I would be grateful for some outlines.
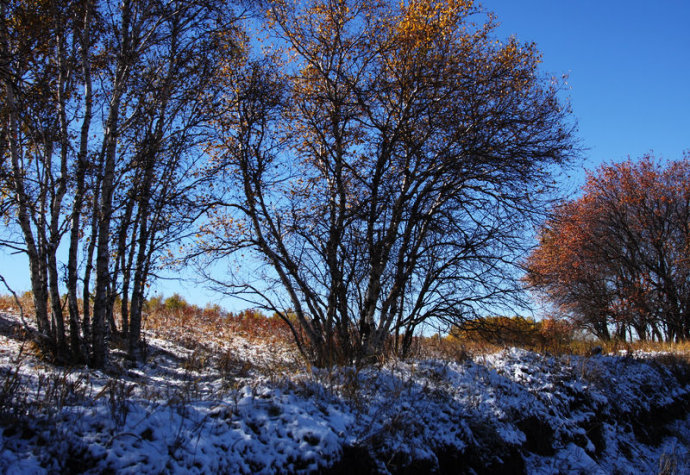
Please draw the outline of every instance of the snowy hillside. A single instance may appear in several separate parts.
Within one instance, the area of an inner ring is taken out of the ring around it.
[[[131,368],[116,350],[108,373],[77,368],[56,368],[39,360],[30,344],[23,342],[16,315],[0,314],[0,472],[5,473],[360,473],[606,473],[690,473],[690,371],[678,357],[656,354],[579,357],[548,357],[517,349],[455,361],[435,359],[385,363],[377,367],[320,370],[304,367],[292,348],[275,340],[262,342],[237,335],[182,335],[171,330],[146,333],[149,346],[146,364]]]

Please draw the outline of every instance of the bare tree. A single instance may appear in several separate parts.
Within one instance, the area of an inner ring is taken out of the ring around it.
[[[483,306],[505,304],[515,297],[514,265],[524,249],[522,241],[524,227],[538,215],[550,182],[550,166],[566,163],[576,153],[567,111],[557,100],[557,84],[546,81],[537,74],[538,55],[533,46],[512,40],[498,44],[492,39],[493,21],[475,27],[471,21],[481,13],[468,2],[411,2],[397,6],[384,2],[307,2],[298,6],[274,1],[267,20],[269,31],[284,48],[227,74],[226,116],[220,122],[216,164],[225,170],[226,206],[216,208],[201,249],[232,257],[251,252],[258,266],[253,272],[235,272],[232,280],[214,279],[231,292],[279,314],[290,325],[301,348],[318,365],[365,359],[380,352],[391,335],[403,335],[401,351],[405,351],[418,324],[433,320],[456,321],[481,314]]]
[[[67,193],[70,157],[70,126],[76,115],[70,108],[73,104],[75,77],[73,61],[75,47],[71,37],[73,5],[54,2],[44,2],[34,6],[18,1],[3,4],[0,11],[0,55],[3,59],[4,73],[0,78],[5,100],[2,105],[3,123],[3,158],[9,156],[4,185],[12,193],[11,204],[21,235],[21,243],[15,249],[26,253],[29,259],[31,279],[38,330],[41,340],[61,359],[65,359],[69,352],[66,336],[59,286],[57,255],[58,246],[67,229],[67,223],[64,216],[65,197]]]
[[[128,126],[121,138],[125,146],[120,154],[122,166],[117,172],[120,180],[129,184],[120,188],[114,200],[119,206],[114,215],[117,240],[115,247],[114,276],[107,291],[111,300],[106,317],[115,332],[112,311],[115,297],[121,295],[122,330],[129,339],[130,355],[136,358],[140,339],[141,319],[147,280],[157,265],[157,259],[174,243],[184,238],[191,225],[202,212],[200,195],[205,192],[203,182],[205,178],[196,174],[202,154],[202,147],[207,141],[205,128],[213,114],[218,88],[215,78],[220,60],[236,54],[232,41],[225,49],[219,46],[220,38],[236,38],[236,16],[228,14],[227,6],[221,1],[157,3],[157,30],[151,34],[149,47],[140,54],[127,102],[133,113]]]

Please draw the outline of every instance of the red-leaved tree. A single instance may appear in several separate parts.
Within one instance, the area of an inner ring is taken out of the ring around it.
[[[527,261],[527,283],[539,291],[577,322],[603,339],[610,339],[612,330],[617,338],[635,335],[641,339],[685,340],[690,337],[690,258],[690,157],[686,156],[681,161],[661,162],[648,155],[639,160],[604,166],[589,174],[581,197],[558,206],[541,230],[539,244]]]

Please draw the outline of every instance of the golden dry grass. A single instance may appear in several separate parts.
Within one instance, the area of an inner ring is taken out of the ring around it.
[[[217,341],[228,341],[231,337],[239,336],[250,341],[265,341],[287,343],[292,344],[292,336],[286,323],[276,316],[267,317],[260,312],[253,310],[247,310],[237,313],[227,312],[218,306],[208,306],[201,308],[187,303],[178,296],[173,299],[151,299],[147,304],[144,319],[144,328],[159,333],[173,333],[191,341],[203,342],[211,339]]]
[[[252,342],[268,342],[293,345],[293,337],[286,323],[276,316],[266,316],[256,310],[247,310],[237,313],[227,312],[217,305],[208,305],[203,308],[187,303],[179,294],[166,298],[156,296],[147,302],[144,314],[144,328],[164,337],[171,337],[190,346],[210,341],[222,342],[238,336]],[[590,355],[595,347],[601,347],[603,354],[633,354],[637,352],[673,354],[690,362],[690,341],[677,343],[645,341],[625,342],[617,340],[605,341],[574,338],[569,330],[557,325],[549,325],[549,331],[527,332],[522,337],[511,330],[511,336],[498,343],[480,336],[464,333],[447,336],[418,337],[414,339],[410,354],[414,358],[427,358],[436,357],[450,360],[461,361],[473,355],[493,353],[511,347],[519,347],[538,352],[556,355]],[[0,312],[18,312],[18,306],[13,296],[0,294]],[[27,292],[17,297],[27,317],[31,315],[33,304],[31,293]]]
[[[690,363],[690,341],[676,343],[643,341],[627,342],[616,340],[607,341],[575,339],[568,341],[552,340],[540,345],[525,345],[506,343],[501,345],[479,340],[448,337],[439,340],[439,338],[425,339],[422,344],[424,349],[422,353],[434,354],[444,358],[453,359],[458,359],[458,355],[467,354],[471,355],[492,353],[512,347],[518,347],[544,354],[588,356],[592,355],[597,347],[601,348],[601,354],[633,356],[642,353],[652,353],[660,356],[669,355],[685,360]]]
[[[0,295],[0,312],[18,312],[19,310],[15,297],[10,295]],[[24,312],[28,315],[33,311],[33,300],[31,292],[26,292],[17,296],[17,297]]]

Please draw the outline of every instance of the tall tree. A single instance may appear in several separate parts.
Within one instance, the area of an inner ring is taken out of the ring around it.
[[[235,274],[225,288],[279,314],[291,325],[298,343],[316,364],[366,359],[381,351],[389,336],[401,335],[404,352],[417,325],[433,319],[453,322],[481,314],[483,307],[501,305],[518,298],[510,278],[522,249],[523,226],[539,214],[553,165],[566,163],[576,152],[567,110],[557,99],[558,85],[545,80],[537,72],[539,56],[533,45],[495,41],[491,16],[484,24],[473,23],[482,16],[470,1],[401,2],[315,1],[305,2],[271,2],[266,28],[281,48],[262,59],[227,70],[226,116],[218,122],[219,138],[215,163],[229,171],[224,178],[229,192],[225,207],[217,208],[201,247],[222,256],[252,252],[260,266],[253,276]]]
[[[53,0],[31,1],[19,0],[2,4],[1,55],[3,59],[2,147],[3,191],[10,191],[11,205],[21,237],[17,247],[29,255],[38,327],[60,356],[87,357],[92,365],[101,366],[106,362],[108,334],[117,331],[113,308],[118,296],[123,297],[124,330],[132,356],[137,357],[141,325],[141,309],[146,285],[166,247],[182,237],[198,214],[199,179],[194,174],[203,151],[204,131],[214,113],[213,103],[220,87],[215,79],[222,52],[229,53],[237,33],[235,12],[222,0],[166,1]],[[70,324],[70,342],[66,341],[60,285],[66,282]],[[66,234],[70,234],[65,276],[58,262],[57,253]],[[221,37],[230,47],[218,48]],[[77,291],[82,286],[81,307]]]
[[[634,330],[637,338],[644,339],[686,340],[690,335],[689,305],[690,301],[690,263],[688,256],[690,241],[690,162],[689,158],[665,164],[646,155],[641,160],[603,166],[588,176],[582,197],[559,206],[541,230],[540,244],[527,261],[527,281],[581,324],[607,340],[613,328],[615,337],[624,338]]]
[[[39,338],[62,359],[67,357],[68,349],[59,286],[57,255],[58,246],[68,226],[63,213],[68,185],[70,154],[70,126],[74,118],[75,77],[74,58],[76,47],[72,36],[74,3],[47,1],[35,2],[4,2],[0,8],[0,56],[3,60],[3,73],[0,78],[4,99],[2,105],[2,149],[5,168],[3,188],[11,191],[12,215],[16,216],[22,242],[17,247],[29,256],[30,272]]]

